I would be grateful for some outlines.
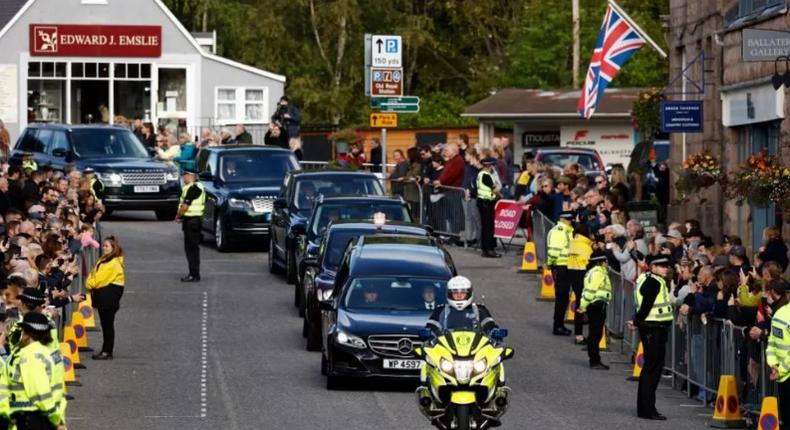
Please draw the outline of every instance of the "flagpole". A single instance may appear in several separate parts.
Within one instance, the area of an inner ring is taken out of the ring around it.
[[[609,0],[609,4],[643,37],[661,56],[663,58],[667,58],[667,55],[664,50],[661,49],[646,33],[614,0]]]

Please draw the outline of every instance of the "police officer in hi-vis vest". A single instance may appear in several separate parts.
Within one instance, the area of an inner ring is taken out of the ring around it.
[[[648,258],[650,273],[640,277],[634,292],[634,298],[637,311],[633,320],[627,323],[632,330],[638,329],[644,350],[644,364],[639,379],[637,402],[637,413],[640,418],[656,420],[666,420],[666,417],[656,410],[656,393],[663,369],[665,360],[665,354],[668,332],[674,318],[668,285],[666,280],[671,266],[670,260],[665,255],[656,255]]]
[[[477,194],[477,206],[480,214],[481,230],[481,242],[482,256],[486,258],[498,258],[502,256],[495,252],[496,244],[496,240],[494,236],[494,223],[496,202],[500,194],[500,187],[497,187],[492,173],[493,169],[496,164],[496,158],[488,157],[481,160],[482,168],[478,174],[476,182]]]
[[[205,206],[206,194],[203,185],[199,182],[196,171],[189,169],[185,169],[183,176],[184,185],[181,192],[180,204],[176,218],[176,222],[182,223],[182,229],[184,233],[184,246],[189,268],[189,274],[181,279],[182,282],[200,282],[200,254],[199,247],[201,240],[201,223]]]
[[[571,282],[570,275],[568,271],[568,262],[570,246],[574,231],[572,224],[574,213],[570,211],[562,211],[558,223],[550,230],[547,236],[547,264],[551,271],[555,286],[555,306],[553,320],[553,334],[559,336],[569,336],[572,332],[564,326],[565,315],[570,298]]]
[[[766,362],[771,369],[770,379],[777,382],[778,389],[779,417],[784,427],[790,424],[790,306],[787,306],[790,289],[790,283],[781,278],[768,283],[766,290],[766,298],[772,311],[771,327],[766,352]]]

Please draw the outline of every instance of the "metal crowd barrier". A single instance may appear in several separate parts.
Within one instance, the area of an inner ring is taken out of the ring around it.
[[[465,229],[464,206],[466,193],[464,188],[444,186],[424,186],[423,191],[427,193],[426,211],[427,223],[433,227],[435,232],[444,235],[466,239],[464,234]]]

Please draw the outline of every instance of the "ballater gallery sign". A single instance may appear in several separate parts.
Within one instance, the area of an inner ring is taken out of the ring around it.
[[[30,24],[30,56],[73,56],[96,57],[161,57],[161,26],[131,26],[85,25],[36,24]]]

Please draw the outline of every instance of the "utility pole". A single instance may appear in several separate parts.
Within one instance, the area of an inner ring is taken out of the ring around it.
[[[579,0],[572,0],[572,9],[573,31],[573,76],[572,80],[574,89],[579,88],[580,57],[580,21]]]

